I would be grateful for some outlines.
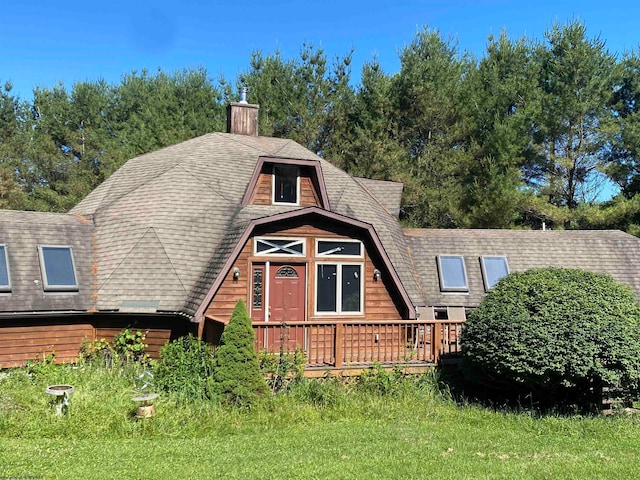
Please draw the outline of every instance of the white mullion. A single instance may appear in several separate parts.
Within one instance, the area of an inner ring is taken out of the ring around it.
[[[338,263],[336,266],[337,277],[336,282],[337,280],[336,291],[336,313],[341,314],[342,312],[342,264]]]
[[[265,265],[265,276],[264,283],[265,289],[264,287],[265,292],[264,307],[265,305],[264,312],[264,321],[267,322],[269,321],[269,306],[270,308],[269,302],[270,270],[270,262],[266,260]]]

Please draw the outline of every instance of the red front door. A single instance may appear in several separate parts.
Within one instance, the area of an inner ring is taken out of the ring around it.
[[[277,352],[281,350],[292,351],[305,348],[305,329],[303,325],[293,325],[289,322],[305,321],[306,315],[306,264],[282,264],[274,263],[269,265],[269,273],[267,278],[268,288],[267,324],[262,328],[264,338],[257,339],[260,345],[268,351]]]
[[[273,264],[270,269],[269,302],[269,322],[276,322],[305,321],[305,316],[306,265],[289,265]]]

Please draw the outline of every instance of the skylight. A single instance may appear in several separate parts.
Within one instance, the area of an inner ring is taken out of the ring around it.
[[[6,245],[0,245],[0,292],[11,292],[11,287],[9,271],[8,256],[7,249]]]
[[[78,287],[73,259],[72,251],[71,247],[65,246],[39,246],[40,261],[45,291],[77,291]]]
[[[468,290],[467,276],[463,257],[456,255],[442,255],[437,257],[440,286],[440,290],[444,292],[467,292]]]
[[[484,256],[480,257],[482,273],[485,287],[485,291],[493,288],[498,281],[509,273],[507,261],[506,257],[502,256]]]

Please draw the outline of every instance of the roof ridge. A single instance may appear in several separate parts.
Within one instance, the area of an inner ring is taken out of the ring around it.
[[[161,246],[163,254],[167,259],[172,269],[175,276],[179,281],[186,295],[187,291],[181,278],[178,274],[172,261],[166,250],[162,241],[156,232],[154,226],[148,226],[138,240],[129,250],[119,263],[112,269],[111,273],[102,283],[98,288],[98,290],[102,289],[107,284],[111,278],[136,249],[149,233],[151,231]]]
[[[263,148],[258,148],[257,146],[249,144],[250,143],[239,141],[241,140],[235,137],[239,137],[238,136],[242,137],[243,135],[222,134],[221,132],[214,132],[215,135],[220,136],[224,138],[227,138],[234,142],[249,148],[251,148],[257,151],[262,152],[267,155],[274,155]],[[254,138],[252,135],[250,138]],[[256,138],[260,138],[257,135]],[[276,138],[274,137],[268,137],[271,138]],[[281,147],[278,151],[282,149]]]
[[[215,189],[211,186],[201,180],[197,175],[192,172],[181,162],[177,164],[172,168],[163,173],[162,175],[168,174],[172,170],[176,168],[181,168],[186,174],[195,179],[195,180],[209,191],[214,194],[220,198],[232,203],[232,199],[228,198]]]
[[[395,215],[392,214],[388,209],[366,186],[358,180],[358,177],[351,177],[357,185],[359,185],[374,201],[380,205],[387,214],[391,215],[395,220]],[[364,179],[367,180],[369,179]]]
[[[139,244],[144,238],[148,232],[148,231],[154,227],[147,227],[143,234],[140,237],[136,243],[131,247],[127,253],[122,259],[115,267],[111,269],[111,274],[103,281],[103,285],[107,284],[108,282],[114,274],[116,272],[129,256],[131,253]],[[98,290],[102,288],[102,285],[98,286]]]
[[[177,163],[167,169],[164,169],[161,173],[153,174],[141,183],[137,184],[119,196],[107,196],[115,182],[111,180],[117,173],[121,176],[126,174],[120,173],[127,165],[136,160],[155,152],[148,152],[150,153],[138,156],[124,163],[124,165],[107,179],[111,181],[107,186],[108,190],[104,194],[102,199],[96,207],[94,213],[98,213],[98,210],[105,209],[109,207],[118,201],[134,192],[143,186],[165,174],[169,170],[175,167]],[[109,201],[104,201],[108,197],[112,199]]]
[[[182,286],[185,296],[188,292],[188,291],[181,277],[178,273],[175,266],[162,241],[156,232],[154,227],[150,227],[150,228],[161,246],[163,254],[167,258],[175,276],[179,281]],[[145,234],[142,238],[146,237],[146,232]]]

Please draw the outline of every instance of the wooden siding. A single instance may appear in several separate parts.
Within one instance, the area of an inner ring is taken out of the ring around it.
[[[273,196],[272,192],[273,182],[272,164],[266,164],[259,176],[254,191],[251,197],[250,204],[263,205],[271,205]],[[300,172],[300,197],[299,205],[302,207],[321,206],[318,193],[316,191],[309,173],[309,169],[301,167]]]
[[[159,351],[167,342],[189,333],[196,333],[196,325],[185,319],[168,319],[163,317],[125,316],[119,316],[117,317],[103,317],[96,323],[95,334],[96,339],[104,339],[111,342],[118,333],[127,328],[133,331],[139,330],[145,333],[145,338],[144,343],[148,345],[146,352],[151,358],[159,358]]]
[[[77,357],[81,343],[93,339],[94,327],[85,320],[81,323],[68,323],[48,324],[39,322],[34,325],[28,321],[20,322],[11,326],[0,327],[0,368],[14,367],[26,364],[30,360],[43,359],[51,353],[55,353],[55,361],[62,363],[73,362]]]
[[[255,136],[258,136],[258,114],[259,106],[257,105],[242,103],[231,103],[227,108],[227,133]]]
[[[306,224],[301,226],[255,235],[294,238],[306,238],[306,257],[281,256],[254,256],[253,251],[254,239],[250,238],[244,246],[208,307],[205,314],[209,318],[226,324],[238,299],[243,299],[250,310],[251,304],[251,263],[262,263],[266,261],[282,263],[306,263],[308,283],[307,288],[307,319],[329,321],[351,319],[390,320],[399,320],[403,318],[385,282],[384,272],[378,281],[373,280],[374,268],[382,269],[381,265],[375,264],[365,245],[364,259],[343,258],[331,258],[315,259],[315,239],[349,239],[354,238],[344,233]],[[315,265],[321,262],[342,262],[364,263],[364,313],[354,315],[315,315]],[[237,267],[241,273],[238,279],[233,279],[233,270]]]
[[[51,353],[55,353],[55,362],[60,363],[68,363],[76,361],[83,342],[104,338],[109,341],[125,328],[139,329],[146,332],[147,353],[153,358],[158,358],[160,348],[168,341],[191,332],[195,333],[196,326],[185,319],[179,318],[170,320],[163,317],[131,317],[99,315],[84,315],[74,321],[63,318],[11,320],[0,327],[0,368],[14,367],[24,365],[30,360],[43,359]]]

